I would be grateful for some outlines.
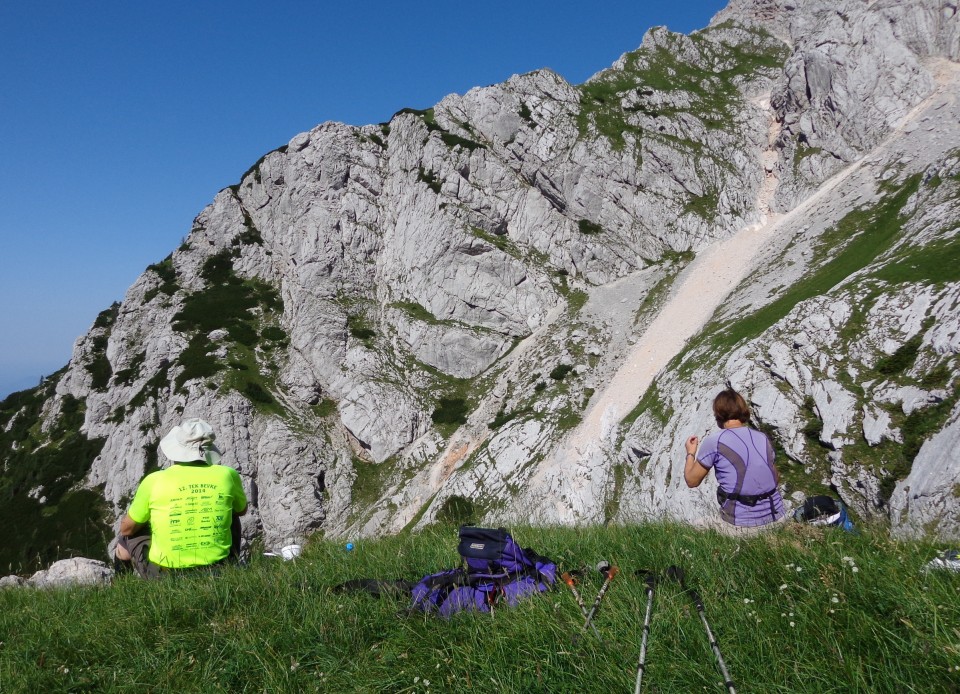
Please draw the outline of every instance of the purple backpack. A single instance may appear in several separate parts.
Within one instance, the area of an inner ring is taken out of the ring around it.
[[[425,576],[412,588],[413,610],[437,613],[445,617],[463,611],[489,612],[497,605],[515,606],[521,599],[549,590],[556,578],[556,563],[530,549],[522,549],[504,528],[492,529],[463,526],[460,530],[459,552],[464,566]]]

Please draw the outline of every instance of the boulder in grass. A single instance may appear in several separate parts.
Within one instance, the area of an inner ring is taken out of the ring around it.
[[[25,581],[22,577],[15,575],[9,575],[4,577],[0,578],[0,589],[24,586]]]
[[[38,571],[25,582],[29,585],[38,588],[55,588],[79,586],[109,586],[115,571],[102,561],[81,557],[59,560],[45,570]]]

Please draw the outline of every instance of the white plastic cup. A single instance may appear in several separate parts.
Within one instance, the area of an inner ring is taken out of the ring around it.
[[[301,545],[297,544],[293,544],[282,547],[279,552],[284,560],[292,560],[300,556],[302,549]]]

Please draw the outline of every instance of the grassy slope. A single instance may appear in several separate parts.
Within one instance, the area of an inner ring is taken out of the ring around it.
[[[646,597],[635,569],[683,565],[690,584],[702,592],[710,621],[739,692],[819,692],[956,691],[959,680],[957,575],[919,572],[934,550],[921,544],[896,544],[869,531],[858,537],[794,526],[772,537],[740,542],[675,526],[649,525],[587,529],[516,529],[517,540],[555,558],[566,570],[606,558],[622,568],[595,623],[606,641],[586,638],[576,647],[570,640],[583,622],[572,596],[563,588],[493,616],[464,614],[447,621],[422,615],[400,616],[404,601],[332,592],[330,586],[357,577],[412,578],[456,564],[456,533],[450,526],[359,544],[351,554],[331,543],[313,543],[296,563],[257,558],[248,569],[228,569],[220,578],[186,577],[151,585],[125,576],[111,588],[56,591],[9,590],[0,593],[0,687],[4,691],[266,691],[397,692],[497,690],[501,692],[630,691],[635,674]],[[645,692],[724,691],[699,618],[675,584],[665,583],[656,591]],[[581,586],[589,602],[600,588],[599,576],[586,575]]]

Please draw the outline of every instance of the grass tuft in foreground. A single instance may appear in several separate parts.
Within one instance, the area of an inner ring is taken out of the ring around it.
[[[730,672],[740,692],[860,692],[955,691],[960,683],[960,610],[956,604],[960,575],[920,571],[935,549],[922,543],[897,543],[868,531],[859,536],[792,525],[769,537],[739,541],[678,526],[654,524],[626,527],[513,529],[518,541],[554,558],[564,570],[592,566],[603,558],[621,567],[595,622],[605,641],[588,634],[572,644],[584,620],[566,586],[493,615],[461,614],[449,620],[404,613],[405,601],[333,592],[330,587],[352,578],[415,578],[457,564],[455,528],[449,526],[372,541],[357,540],[352,553],[332,542],[313,541],[295,563],[255,557],[250,567],[226,569],[219,578],[189,576],[151,584],[123,576],[110,588],[42,592],[24,589],[0,591],[0,682],[4,691],[445,692],[483,691],[519,692],[632,691],[646,599],[635,570],[683,566],[690,586],[698,589]],[[667,582],[657,586],[643,691],[674,692],[725,692],[698,614],[676,584]],[[590,569],[580,584],[588,604],[600,589],[600,575]]]

